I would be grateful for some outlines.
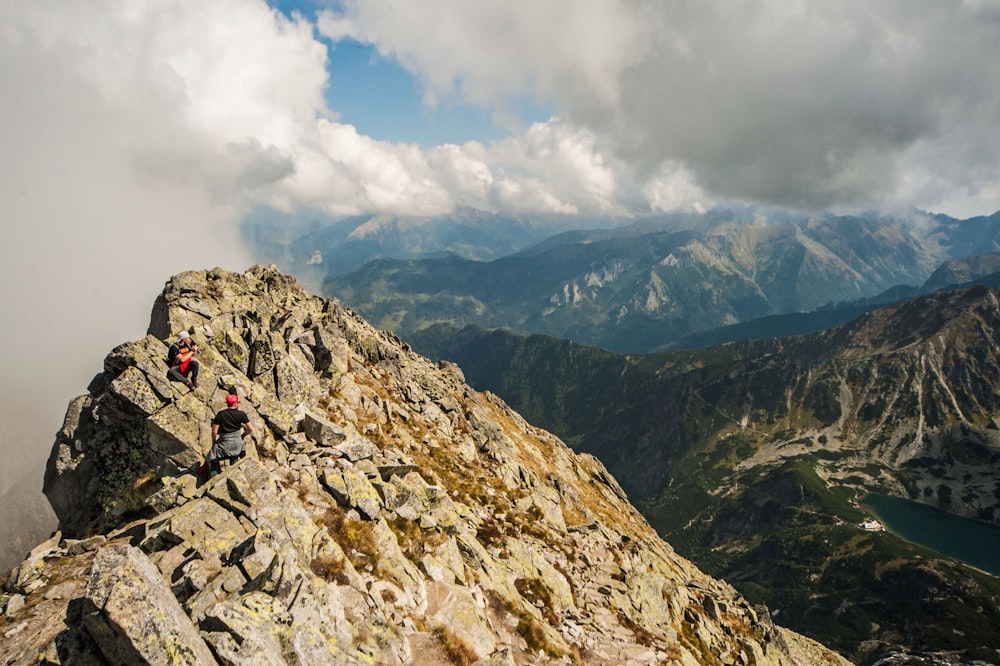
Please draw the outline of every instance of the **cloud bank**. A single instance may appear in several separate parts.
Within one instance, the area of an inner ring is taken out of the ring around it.
[[[339,10],[323,13],[318,27],[332,39],[352,38],[376,46],[385,56],[396,58],[426,84],[428,99],[459,98],[489,107],[526,91],[553,103],[566,123],[592,134],[605,160],[618,159],[633,170],[615,173],[646,191],[674,191],[662,174],[680,174],[710,197],[757,201],[796,208],[920,206],[971,214],[993,212],[1000,204],[997,175],[1000,135],[994,129],[1000,113],[1000,4],[993,0],[911,0],[814,2],[810,0],[755,0],[691,2],[619,0],[477,3],[448,0],[370,2],[346,0]],[[638,202],[658,206],[685,205],[691,197],[675,200]]]
[[[736,199],[805,208],[918,206],[967,216],[1000,209],[1000,134],[995,131],[1000,108],[1000,5],[992,0],[888,0],[687,2],[627,0],[472,3],[455,0],[340,2],[315,20],[285,17],[260,0],[46,0],[8,0],[0,6],[0,140],[0,206],[5,234],[0,264],[4,318],[0,341],[12,355],[4,365],[0,442],[27,442],[18,455],[44,458],[66,402],[100,369],[94,365],[114,344],[143,335],[153,299],[167,276],[182,270],[218,266],[241,269],[251,262],[236,236],[236,223],[252,207],[317,210],[333,215],[373,212],[435,214],[460,205],[507,211],[606,214],[697,208]],[[514,99],[535,98],[558,114],[499,140],[429,147],[375,140],[341,121],[325,101],[352,91],[329,90],[327,67],[340,39],[358,40],[401,62],[422,83],[427,106],[457,102],[484,106],[503,116]]]
[[[260,184],[274,181],[295,168],[288,156],[273,148],[285,130],[320,107],[325,49],[313,42],[310,28],[278,21],[264,5],[238,2],[196,3],[32,2],[5,2],[0,10],[0,142],[5,147],[0,169],[0,204],[5,240],[0,246],[0,287],[4,312],[0,343],[6,351],[0,395],[0,440],[7,463],[0,472],[0,491],[12,484],[14,474],[37,473],[51,445],[69,397],[82,393],[112,346],[144,335],[153,301],[168,276],[183,270],[220,266],[242,270],[251,262],[234,233],[241,208],[252,201]]]

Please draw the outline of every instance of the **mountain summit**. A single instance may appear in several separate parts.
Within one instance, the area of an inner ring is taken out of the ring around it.
[[[600,462],[574,453],[553,435],[533,427],[495,396],[470,389],[456,365],[431,363],[390,334],[378,332],[338,302],[312,296],[274,268],[256,266],[241,275],[216,269],[173,276],[154,305],[148,336],[113,349],[85,394],[71,401],[48,463],[44,490],[60,520],[60,531],[33,550],[5,581],[0,649],[8,664],[482,664],[845,664],[828,649],[773,624],[763,607],[752,608],[731,586],[706,576],[659,539]],[[211,418],[234,388],[255,429],[246,457],[200,486],[194,472],[209,448]],[[192,391],[165,378],[165,340],[188,328],[200,347],[200,387]]]

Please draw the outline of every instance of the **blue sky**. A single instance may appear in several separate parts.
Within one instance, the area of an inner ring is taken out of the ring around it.
[[[324,39],[329,48],[329,84],[326,101],[331,111],[337,113],[340,120],[356,127],[359,132],[378,140],[396,143],[411,142],[427,147],[448,143],[460,144],[470,140],[487,142],[507,136],[508,129],[495,123],[493,111],[487,107],[466,103],[458,97],[452,97],[431,108],[422,102],[423,90],[418,79],[393,58],[381,56],[374,46],[346,38],[335,43]],[[270,5],[290,18],[297,12],[315,21],[317,12],[329,4],[302,0],[270,0]],[[523,99],[507,105],[507,110],[515,113],[520,126],[548,119],[552,111]]]
[[[382,57],[374,47],[346,39],[330,46],[330,85],[326,99],[330,109],[336,112],[341,120],[354,126],[362,133],[379,140],[394,142],[414,142],[426,147],[447,143],[463,143],[470,140],[489,141],[501,138],[508,132],[494,124],[490,109],[462,103],[458,100],[448,100],[434,108],[429,108],[421,102],[422,90],[419,82],[396,61]],[[547,118],[540,112],[533,115],[521,115],[525,123]]]

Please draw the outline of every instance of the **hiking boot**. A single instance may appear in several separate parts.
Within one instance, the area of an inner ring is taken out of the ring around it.
[[[193,388],[198,388],[199,384],[197,380],[198,379],[194,379],[190,382]]]
[[[185,383],[185,385],[186,387],[192,390],[194,389],[194,386],[191,381],[189,381]]]

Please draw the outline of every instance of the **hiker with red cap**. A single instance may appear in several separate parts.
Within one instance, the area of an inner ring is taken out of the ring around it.
[[[221,460],[227,460],[230,465],[245,456],[245,446],[243,438],[254,430],[246,413],[239,409],[239,397],[234,393],[229,393],[225,399],[228,407],[219,411],[212,420],[212,427],[213,445],[209,452],[207,459],[209,470],[208,478],[212,478],[221,471]]]
[[[169,368],[167,375],[168,379],[184,383],[188,388],[193,389],[198,387],[199,362],[193,356],[198,347],[191,340],[189,331],[181,331],[178,335],[177,340],[168,347],[167,362]]]

